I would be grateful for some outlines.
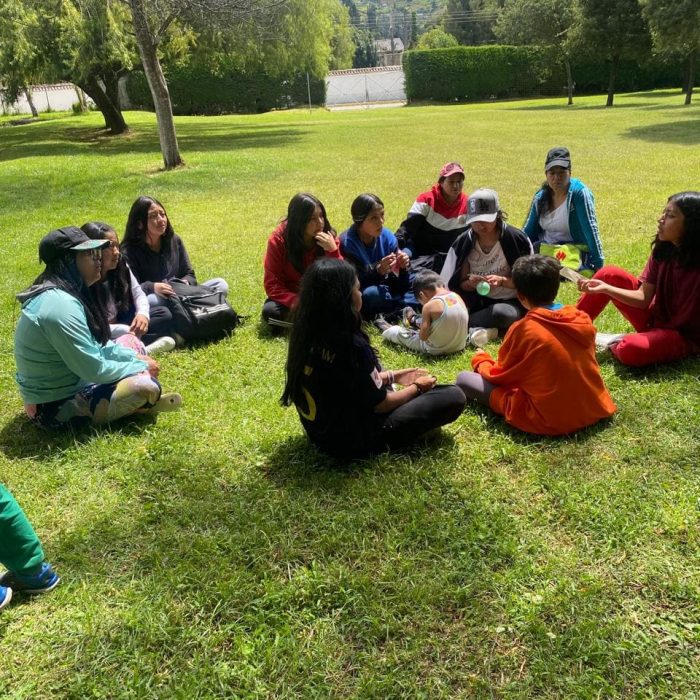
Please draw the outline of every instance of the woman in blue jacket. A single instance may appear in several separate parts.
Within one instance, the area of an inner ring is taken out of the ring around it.
[[[27,416],[40,427],[57,428],[88,423],[103,424],[138,411],[160,411],[177,409],[182,401],[178,394],[162,394],[157,378],[160,369],[155,360],[109,341],[110,329],[104,309],[98,308],[87,289],[101,278],[101,250],[110,243],[106,240],[92,240],[77,227],[69,226],[49,232],[39,244],[39,256],[47,267],[31,287],[18,295],[22,308],[15,335],[14,351],[17,370],[16,378]]]
[[[582,181],[571,177],[571,162],[569,150],[563,147],[555,147],[548,152],[545,164],[546,181],[534,196],[529,214],[523,229],[535,246],[535,251],[556,257],[564,265],[577,269],[582,274],[590,276],[604,265],[604,258],[595,209],[593,193]],[[567,265],[567,259],[573,255],[577,257]]]
[[[362,293],[363,304],[362,315],[371,320],[378,314],[397,312],[407,305],[420,306],[412,293],[409,273],[410,261],[408,255],[399,249],[398,241],[393,233],[384,226],[384,204],[376,194],[364,193],[355,198],[351,206],[352,225],[340,237],[340,248],[342,256],[355,266]]]

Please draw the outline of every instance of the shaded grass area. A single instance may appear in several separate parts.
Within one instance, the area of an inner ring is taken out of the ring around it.
[[[458,158],[467,171],[467,189],[494,186],[516,226],[523,222],[549,147],[562,143],[572,150],[574,170],[594,191],[608,261],[640,271],[662,206],[671,192],[697,187],[697,107],[678,109],[678,95],[657,93],[618,97],[622,109],[598,110],[599,98],[583,98],[573,111],[551,101],[326,113],[322,111],[176,120],[187,168],[160,173],[154,117],[130,112],[131,134],[110,140],[101,136],[98,114],[0,129],[0,254],[6,263],[0,282],[0,474],[27,510],[65,581],[52,595],[36,600],[21,599],[0,614],[0,697],[29,698],[48,691],[60,697],[612,697],[692,697],[700,685],[698,417],[698,360],[635,372],[601,355],[602,372],[620,410],[615,419],[563,440],[541,439],[516,433],[483,409],[471,408],[441,435],[402,453],[337,467],[307,445],[294,412],[279,407],[286,342],[262,331],[256,320],[263,300],[261,262],[266,239],[295,191],[310,190],[322,198],[337,229],[349,225],[349,204],[359,191],[376,191],[387,204],[387,226],[397,227],[416,194],[429,186],[443,162]],[[122,228],[132,200],[143,192],[163,201],[202,278],[221,274],[231,282],[233,306],[251,318],[231,339],[164,357],[163,385],[184,393],[184,410],[103,430],[51,438],[24,421],[12,377],[13,294],[37,275],[36,243],[52,227],[99,217]],[[449,381],[469,363],[470,352],[429,363],[441,381]],[[373,335],[386,367],[412,366],[416,358],[386,346]],[[602,331],[624,331],[624,321],[609,311],[599,320]],[[574,301],[574,289],[562,287],[561,300]]]

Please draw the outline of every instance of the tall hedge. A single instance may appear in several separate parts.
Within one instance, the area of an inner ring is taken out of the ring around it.
[[[412,50],[405,53],[403,60],[406,92],[409,100],[468,101],[501,98],[564,94],[566,90],[566,80],[564,68],[555,50],[549,47],[488,45],[476,47],[468,46],[430,50]],[[620,64],[616,89],[621,92],[666,87],[680,87],[682,80],[682,65],[650,56],[646,61],[624,61]],[[572,73],[578,94],[607,92],[609,65],[603,58],[582,58],[572,60]]]
[[[299,74],[286,78],[271,76],[261,72],[246,73],[236,70],[224,70],[217,76],[201,66],[169,67],[166,75],[174,114],[185,115],[235,113],[256,113],[308,104],[307,74]],[[126,88],[129,99],[134,107],[152,110],[153,104],[145,76],[141,71],[135,71],[128,78]],[[311,77],[310,82],[312,104],[321,105],[325,103],[325,80]]]

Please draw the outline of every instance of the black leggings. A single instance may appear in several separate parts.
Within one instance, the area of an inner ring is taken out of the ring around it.
[[[495,328],[505,331],[515,322],[525,315],[526,310],[517,299],[494,300],[474,295],[475,298],[470,298],[467,305],[469,310],[469,328]]]
[[[381,426],[377,439],[378,445],[381,449],[388,447],[400,447],[409,443],[428,432],[437,428],[455,421],[463,411],[466,401],[463,391],[455,385],[437,385],[431,390],[411,400],[389,413]]]

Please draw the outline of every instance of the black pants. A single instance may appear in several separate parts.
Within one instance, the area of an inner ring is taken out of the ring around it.
[[[149,310],[150,316],[149,327],[147,332],[141,340],[147,345],[164,336],[172,336],[175,331],[172,314],[169,308],[163,305],[152,305]]]
[[[376,428],[365,435],[365,440],[360,441],[336,440],[327,444],[316,443],[321,450],[340,461],[366,457],[383,452],[388,449],[405,447],[421,436],[433,430],[456,420],[462,412],[466,403],[464,392],[457,385],[438,385],[431,390],[411,400],[384,416],[377,414]]]
[[[268,298],[263,305],[262,314],[262,319],[269,324],[271,330],[274,334],[283,332],[285,328],[289,328],[289,317],[291,310],[289,307]]]
[[[466,401],[464,394],[460,388],[454,385],[437,385],[431,390],[411,400],[389,413],[386,417],[377,436],[377,445],[380,449],[403,446],[412,442],[422,435],[437,428],[455,421],[463,411]]]
[[[527,311],[517,299],[496,300],[470,293],[465,300],[469,313],[469,328],[496,328],[503,331],[507,330],[512,324],[524,316]]]

